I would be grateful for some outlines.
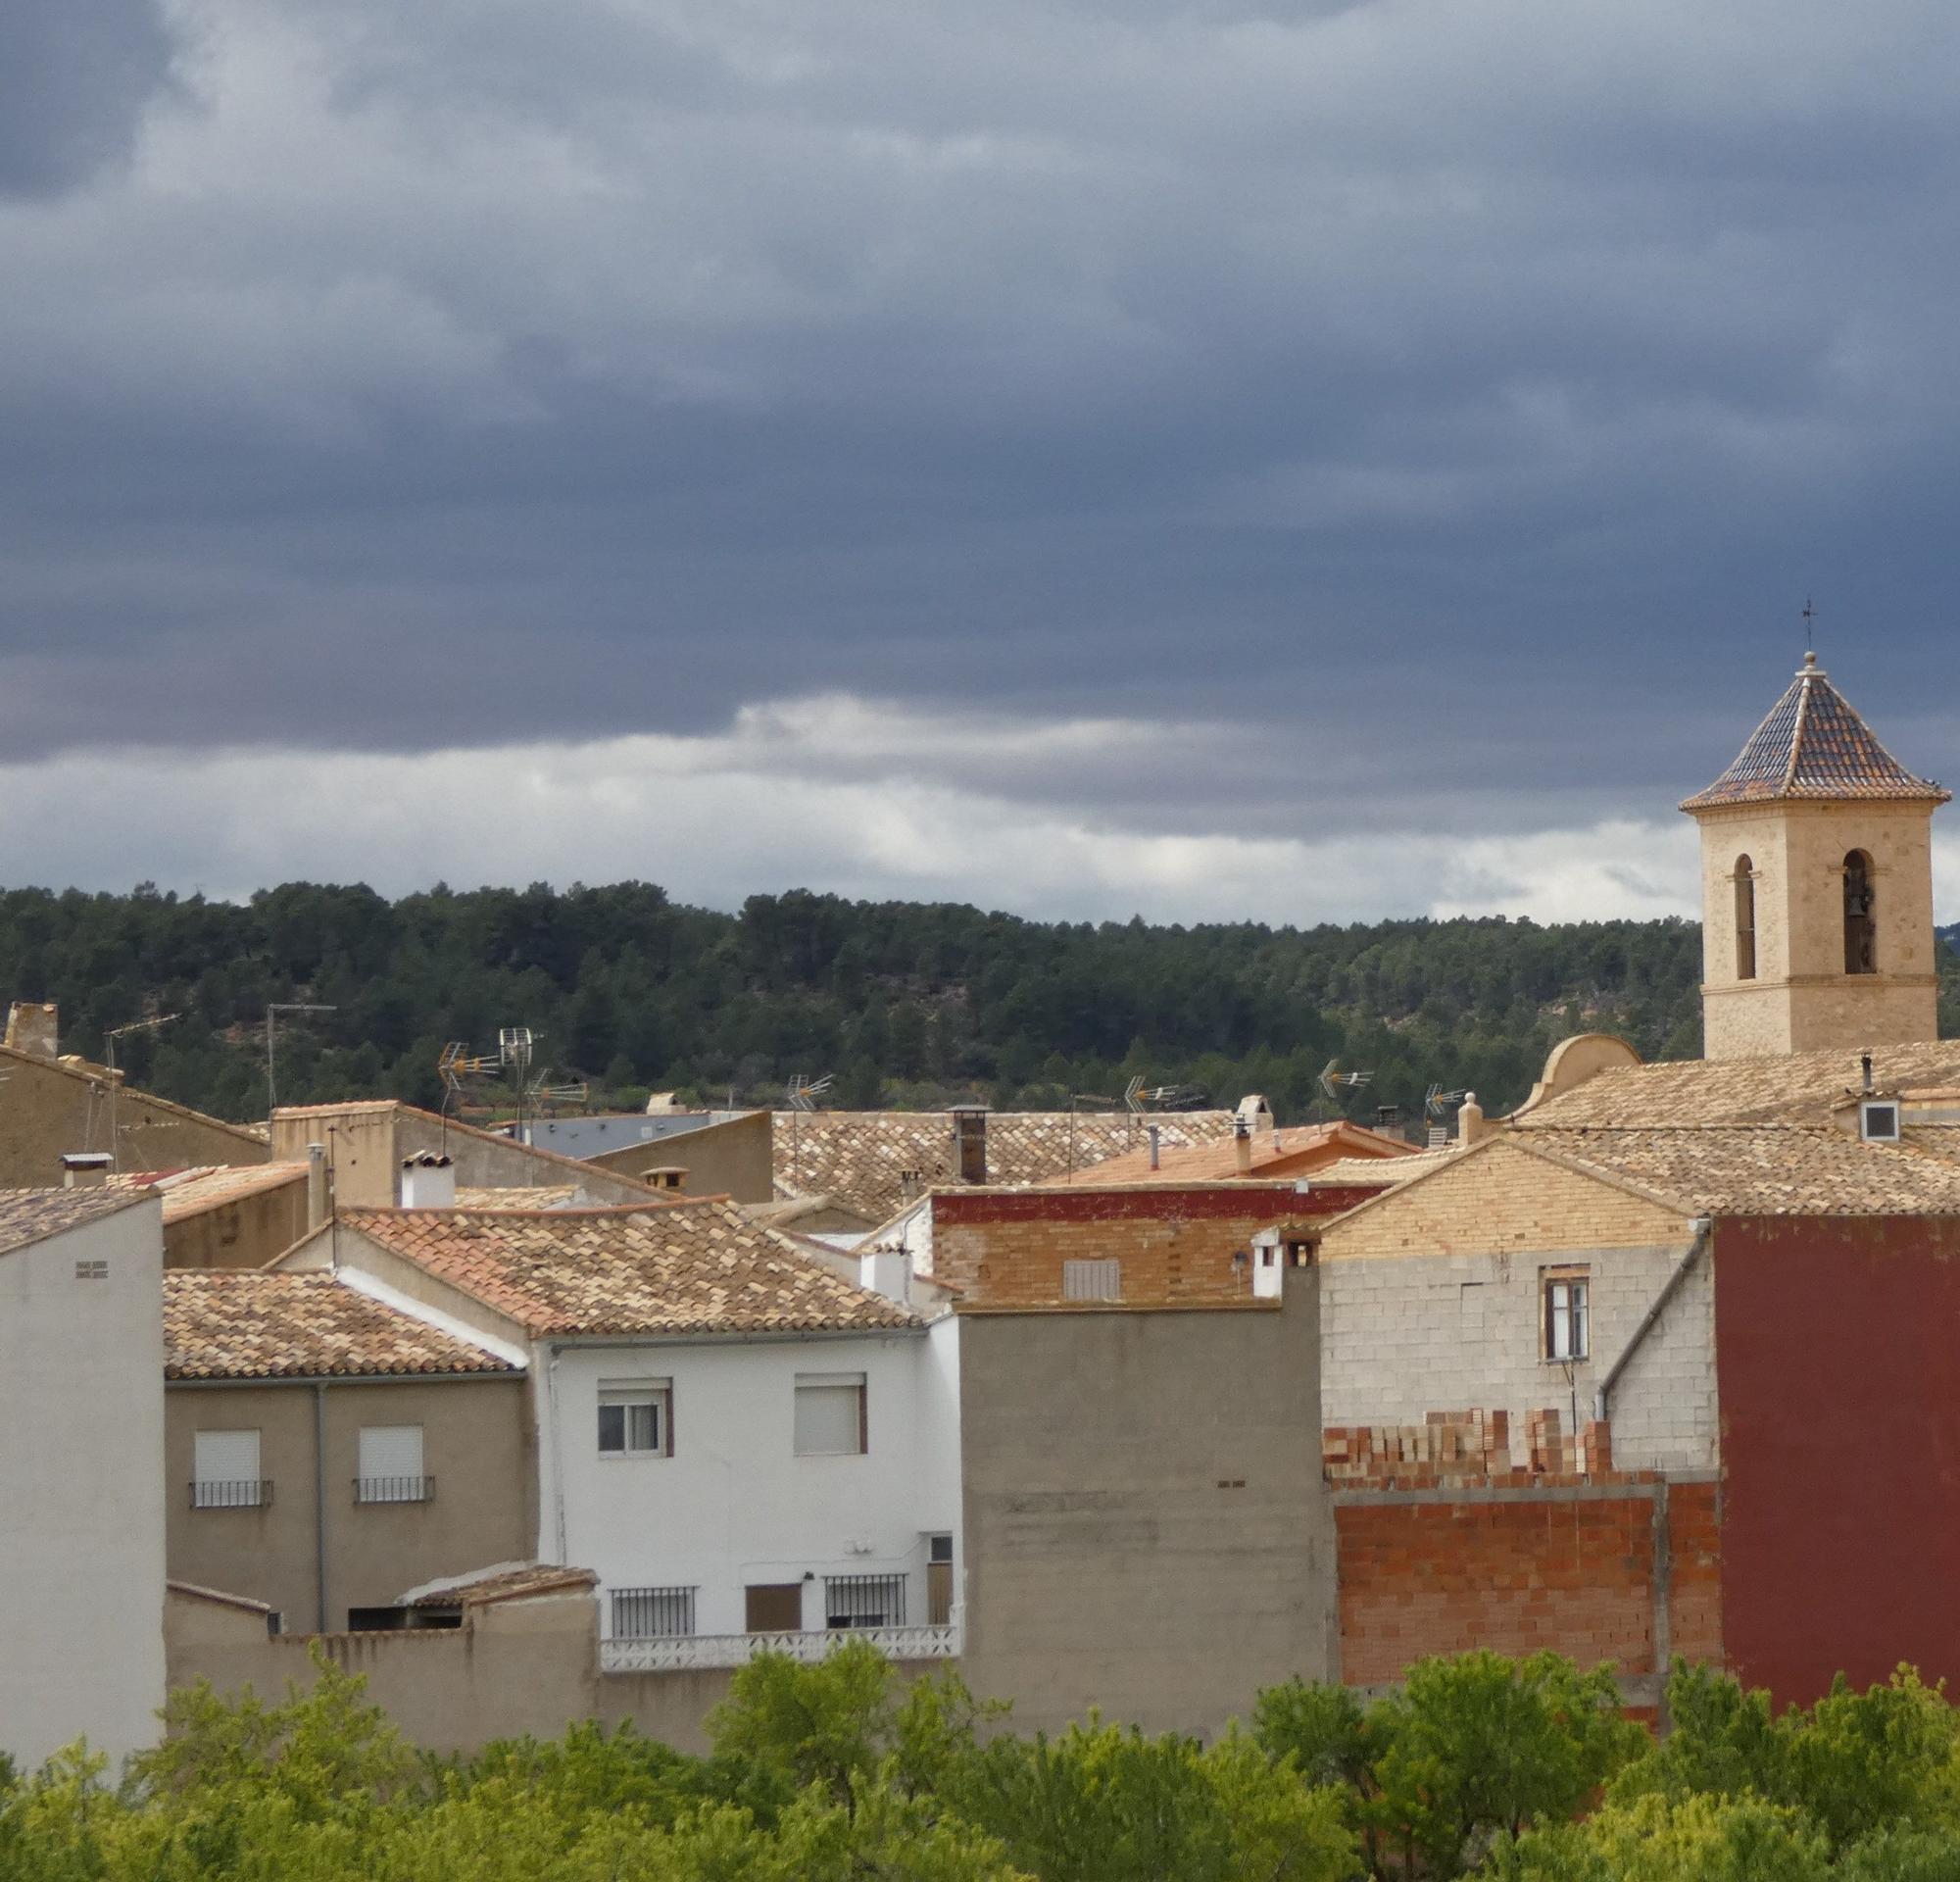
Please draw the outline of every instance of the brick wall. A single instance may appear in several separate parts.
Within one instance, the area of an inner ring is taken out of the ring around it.
[[[1062,1302],[1064,1262],[1117,1260],[1122,1264],[1121,1301],[1125,1306],[1229,1304],[1252,1299],[1251,1261],[1235,1265],[1234,1254],[1250,1254],[1252,1238],[1262,1230],[1350,1204],[1352,1192],[1333,1191],[1303,1197],[1286,1182],[1182,1187],[1168,1184],[1099,1190],[941,1192],[933,1197],[932,1277],[957,1287],[968,1306],[1048,1306]]]

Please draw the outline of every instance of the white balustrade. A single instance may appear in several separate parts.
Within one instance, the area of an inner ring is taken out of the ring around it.
[[[952,1626],[921,1625],[879,1628],[747,1633],[734,1635],[695,1635],[605,1640],[600,1643],[600,1670],[611,1673],[739,1667],[760,1653],[784,1654],[801,1662],[813,1664],[845,1641],[867,1641],[893,1659],[913,1660],[956,1658],[958,1651],[957,1630]]]

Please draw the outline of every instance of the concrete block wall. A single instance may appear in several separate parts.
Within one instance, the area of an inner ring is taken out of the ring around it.
[[[1325,1262],[1321,1270],[1322,1427],[1421,1425],[1432,1412],[1465,1406],[1507,1414],[1513,1465],[1529,1467],[1528,1429],[1533,1412],[1558,1411],[1569,1434],[1592,1418],[1594,1391],[1688,1249],[1682,1243],[1634,1249],[1569,1245],[1528,1255],[1508,1252]],[[1682,1471],[1713,1468],[1718,1457],[1712,1262],[1701,1254],[1616,1385],[1610,1409],[1614,1462],[1622,1469]],[[1591,1357],[1568,1368],[1543,1359],[1542,1270],[1551,1266],[1586,1266],[1590,1276]]]

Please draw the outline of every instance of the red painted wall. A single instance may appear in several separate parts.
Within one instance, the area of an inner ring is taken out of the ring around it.
[[[1713,1237],[1719,1400],[1724,1472],[1721,1530],[1722,1630],[1728,1663],[1747,1684],[1768,1685],[1780,1701],[1806,1703],[1825,1690],[1839,1668],[1861,1687],[1910,1660],[1928,1677],[1960,1677],[1960,1222],[1949,1218],[1722,1218]]]
[[[935,1227],[1038,1222],[1067,1224],[1248,1219],[1274,1222],[1341,1213],[1381,1192],[1366,1186],[1317,1186],[1302,1195],[1290,1181],[1184,1185],[1164,1183],[1100,1189],[1079,1183],[1067,1188],[940,1190],[934,1195]]]

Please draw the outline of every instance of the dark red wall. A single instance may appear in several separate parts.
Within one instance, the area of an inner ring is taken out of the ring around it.
[[[1726,1660],[1746,1684],[1769,1686],[1781,1702],[1810,1702],[1840,1668],[1860,1687],[1885,1678],[1903,1659],[1929,1677],[1960,1677],[1960,1222],[1939,1218],[1765,1218],[1720,1219],[1714,1234],[1718,1390],[1723,1438],[1722,1603]]]
[[[940,1190],[934,1196],[936,1225],[958,1226],[1044,1221],[1072,1223],[1243,1219],[1279,1222],[1341,1213],[1381,1193],[1378,1188],[1365,1186],[1319,1186],[1300,1194],[1291,1179],[1253,1183],[1190,1185],[1165,1183],[1101,1189],[1080,1184],[1065,1188]]]

